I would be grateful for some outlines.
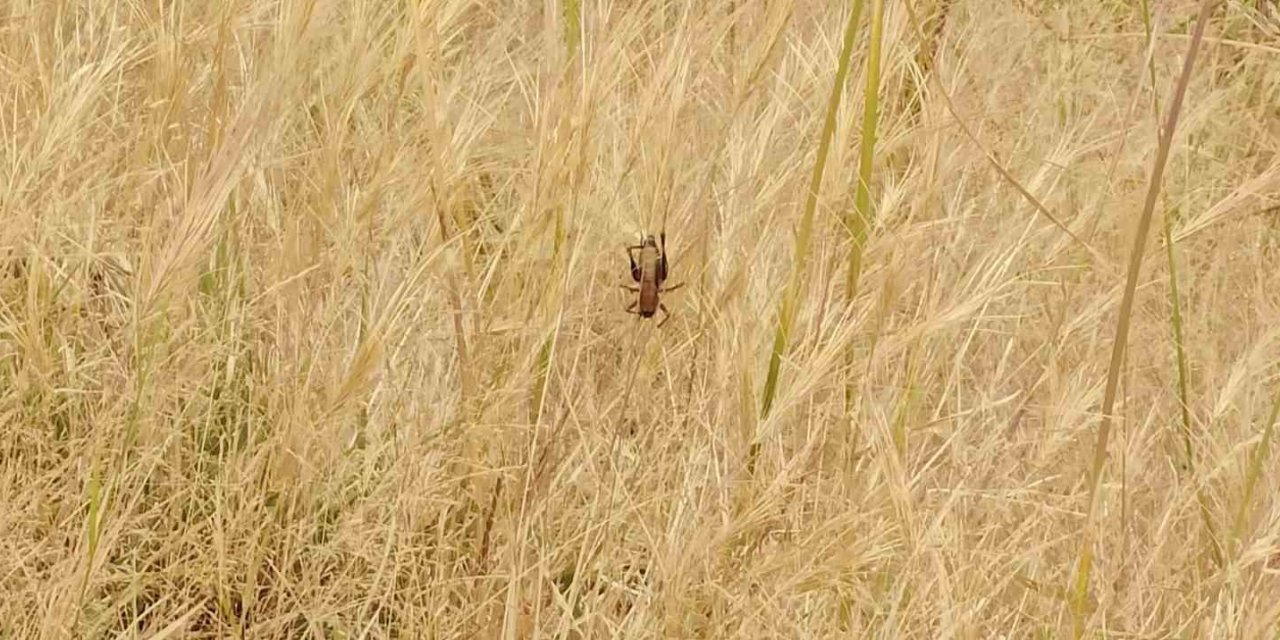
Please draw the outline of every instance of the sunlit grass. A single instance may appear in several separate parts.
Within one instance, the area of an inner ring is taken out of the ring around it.
[[[0,5],[0,470],[0,638],[594,638],[1067,637],[1270,637],[1280,599],[1275,440],[1280,274],[1280,114],[1279,17],[1251,3],[1217,3],[1198,35],[1195,3],[984,2],[977,0],[656,3],[649,2],[23,2]],[[627,244],[666,231],[673,264],[666,325],[629,314]],[[1149,235],[1162,238],[1164,260],[1141,261]]]

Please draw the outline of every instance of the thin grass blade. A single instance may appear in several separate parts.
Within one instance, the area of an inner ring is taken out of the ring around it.
[[[1166,123],[1161,130],[1158,146],[1146,197],[1131,251],[1104,395],[1101,420],[1087,482],[1089,499],[1088,514],[1071,599],[1071,612],[1073,623],[1073,637],[1080,638],[1085,630],[1089,582],[1093,561],[1093,540],[1098,517],[1099,487],[1108,448],[1113,416],[1132,318],[1137,282],[1144,256],[1145,248],[1179,116],[1206,24],[1215,4],[1214,0],[1203,0],[1185,61],[1168,110]]]

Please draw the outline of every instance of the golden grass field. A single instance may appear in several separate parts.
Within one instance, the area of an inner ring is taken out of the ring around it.
[[[0,10],[0,638],[1280,638],[1280,472],[1273,434],[1280,398],[1280,14],[1273,0],[556,1],[427,0],[7,0]],[[627,245],[665,230],[672,264],[666,325],[629,314]]]

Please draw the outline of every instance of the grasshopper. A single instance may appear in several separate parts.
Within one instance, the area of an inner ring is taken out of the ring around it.
[[[668,286],[664,284],[669,272],[669,263],[665,246],[665,231],[660,236],[660,241],[650,234],[642,238],[641,244],[627,247],[632,277],[640,286],[620,285],[625,289],[638,293],[639,297],[626,308],[627,313],[635,313],[644,318],[653,317],[657,311],[661,310],[664,316],[657,326],[661,327],[670,317],[670,313],[659,298],[659,294],[679,288],[683,283]]]

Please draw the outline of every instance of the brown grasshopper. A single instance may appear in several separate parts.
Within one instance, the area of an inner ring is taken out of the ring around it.
[[[683,283],[668,286],[664,286],[669,270],[669,264],[665,246],[665,231],[660,236],[660,242],[651,234],[643,237],[641,244],[627,247],[632,277],[640,286],[620,285],[625,289],[639,293],[639,297],[626,308],[627,313],[634,313],[645,318],[653,317],[657,311],[661,310],[664,316],[657,326],[661,327],[670,317],[670,313],[659,298],[659,294],[679,288]]]

